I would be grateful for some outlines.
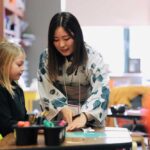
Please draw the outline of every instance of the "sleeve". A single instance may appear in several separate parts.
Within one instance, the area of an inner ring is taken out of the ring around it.
[[[103,123],[107,115],[107,111],[109,96],[109,74],[108,67],[105,63],[104,65],[103,59],[101,55],[96,53],[91,53],[93,54],[90,54],[87,67],[88,73],[89,78],[92,89],[91,95],[90,96],[82,107],[81,111],[83,112],[87,112],[91,115],[92,115],[95,121],[99,123]]]
[[[47,112],[46,116],[48,120],[50,120],[54,118],[59,112],[61,109],[67,105],[67,98],[62,94],[60,90],[54,86],[53,82],[48,78],[48,74],[46,62],[48,58],[48,55],[46,51],[40,55],[39,65],[38,74],[38,87],[40,98],[40,104],[43,110]]]
[[[12,115],[11,115],[12,113],[11,112],[10,105],[8,100],[12,100],[10,99],[9,99],[7,94],[4,90],[0,90],[0,129],[3,135],[4,136],[9,133],[12,132],[13,132],[13,125],[17,123],[17,121],[13,119]]]

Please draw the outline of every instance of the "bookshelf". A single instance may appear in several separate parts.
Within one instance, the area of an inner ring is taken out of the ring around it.
[[[18,43],[24,48],[25,52],[27,48],[26,45],[33,44],[28,42],[28,38],[24,39],[23,25],[25,22],[24,18],[25,10],[25,4],[26,0],[0,0],[0,41],[4,40],[2,39],[8,39],[6,40],[13,42]],[[26,59],[25,64],[25,70],[22,76],[23,79],[26,84],[25,85],[27,84],[28,78],[28,62]],[[26,43],[23,42],[25,41]]]
[[[9,40],[13,39],[12,40],[19,43],[21,40],[21,33],[22,35],[21,25],[24,18],[25,6],[25,0],[0,0],[0,40],[4,39],[5,38]]]

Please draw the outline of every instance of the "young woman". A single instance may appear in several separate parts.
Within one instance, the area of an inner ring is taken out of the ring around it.
[[[13,125],[17,123],[20,120],[26,120],[27,118],[26,112],[24,99],[24,95],[22,90],[19,86],[16,81],[19,80],[20,77],[24,70],[24,66],[25,54],[22,48],[12,43],[5,42],[1,42],[0,45],[0,133],[4,136],[11,132],[13,132]]]
[[[50,22],[48,34],[48,48],[41,54],[39,62],[38,81],[39,92],[41,97],[41,105],[43,109],[46,113],[46,117],[50,120],[54,118],[64,119],[68,123],[67,130],[70,131],[81,128],[90,123],[94,126],[98,126],[100,127],[104,125],[104,121],[106,117],[107,113],[107,109],[109,93],[109,86],[108,88],[109,79],[107,66],[104,64],[102,56],[98,53],[92,50],[92,48],[85,43],[83,37],[82,31],[78,21],[75,16],[68,12],[62,12],[54,15]]]

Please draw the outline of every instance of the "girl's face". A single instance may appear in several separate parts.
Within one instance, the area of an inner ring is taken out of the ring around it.
[[[54,42],[53,42],[55,47],[63,56],[67,56],[71,55],[74,51],[74,39],[62,28],[64,27],[58,27],[55,32],[54,35]]]
[[[24,69],[25,54],[24,53],[20,53],[20,55],[16,57],[11,65],[9,75],[11,81],[15,80],[19,80],[19,79],[22,74],[24,70]]]

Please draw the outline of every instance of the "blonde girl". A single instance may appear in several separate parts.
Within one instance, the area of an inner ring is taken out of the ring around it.
[[[22,74],[24,70],[25,53],[23,49],[20,46],[13,43],[5,42],[1,42],[0,45],[0,133],[4,136],[11,132],[13,132],[13,125],[17,123],[17,121],[22,120],[27,120],[27,116],[26,111],[24,99],[24,94],[22,90],[16,81],[19,80],[19,79]]]

